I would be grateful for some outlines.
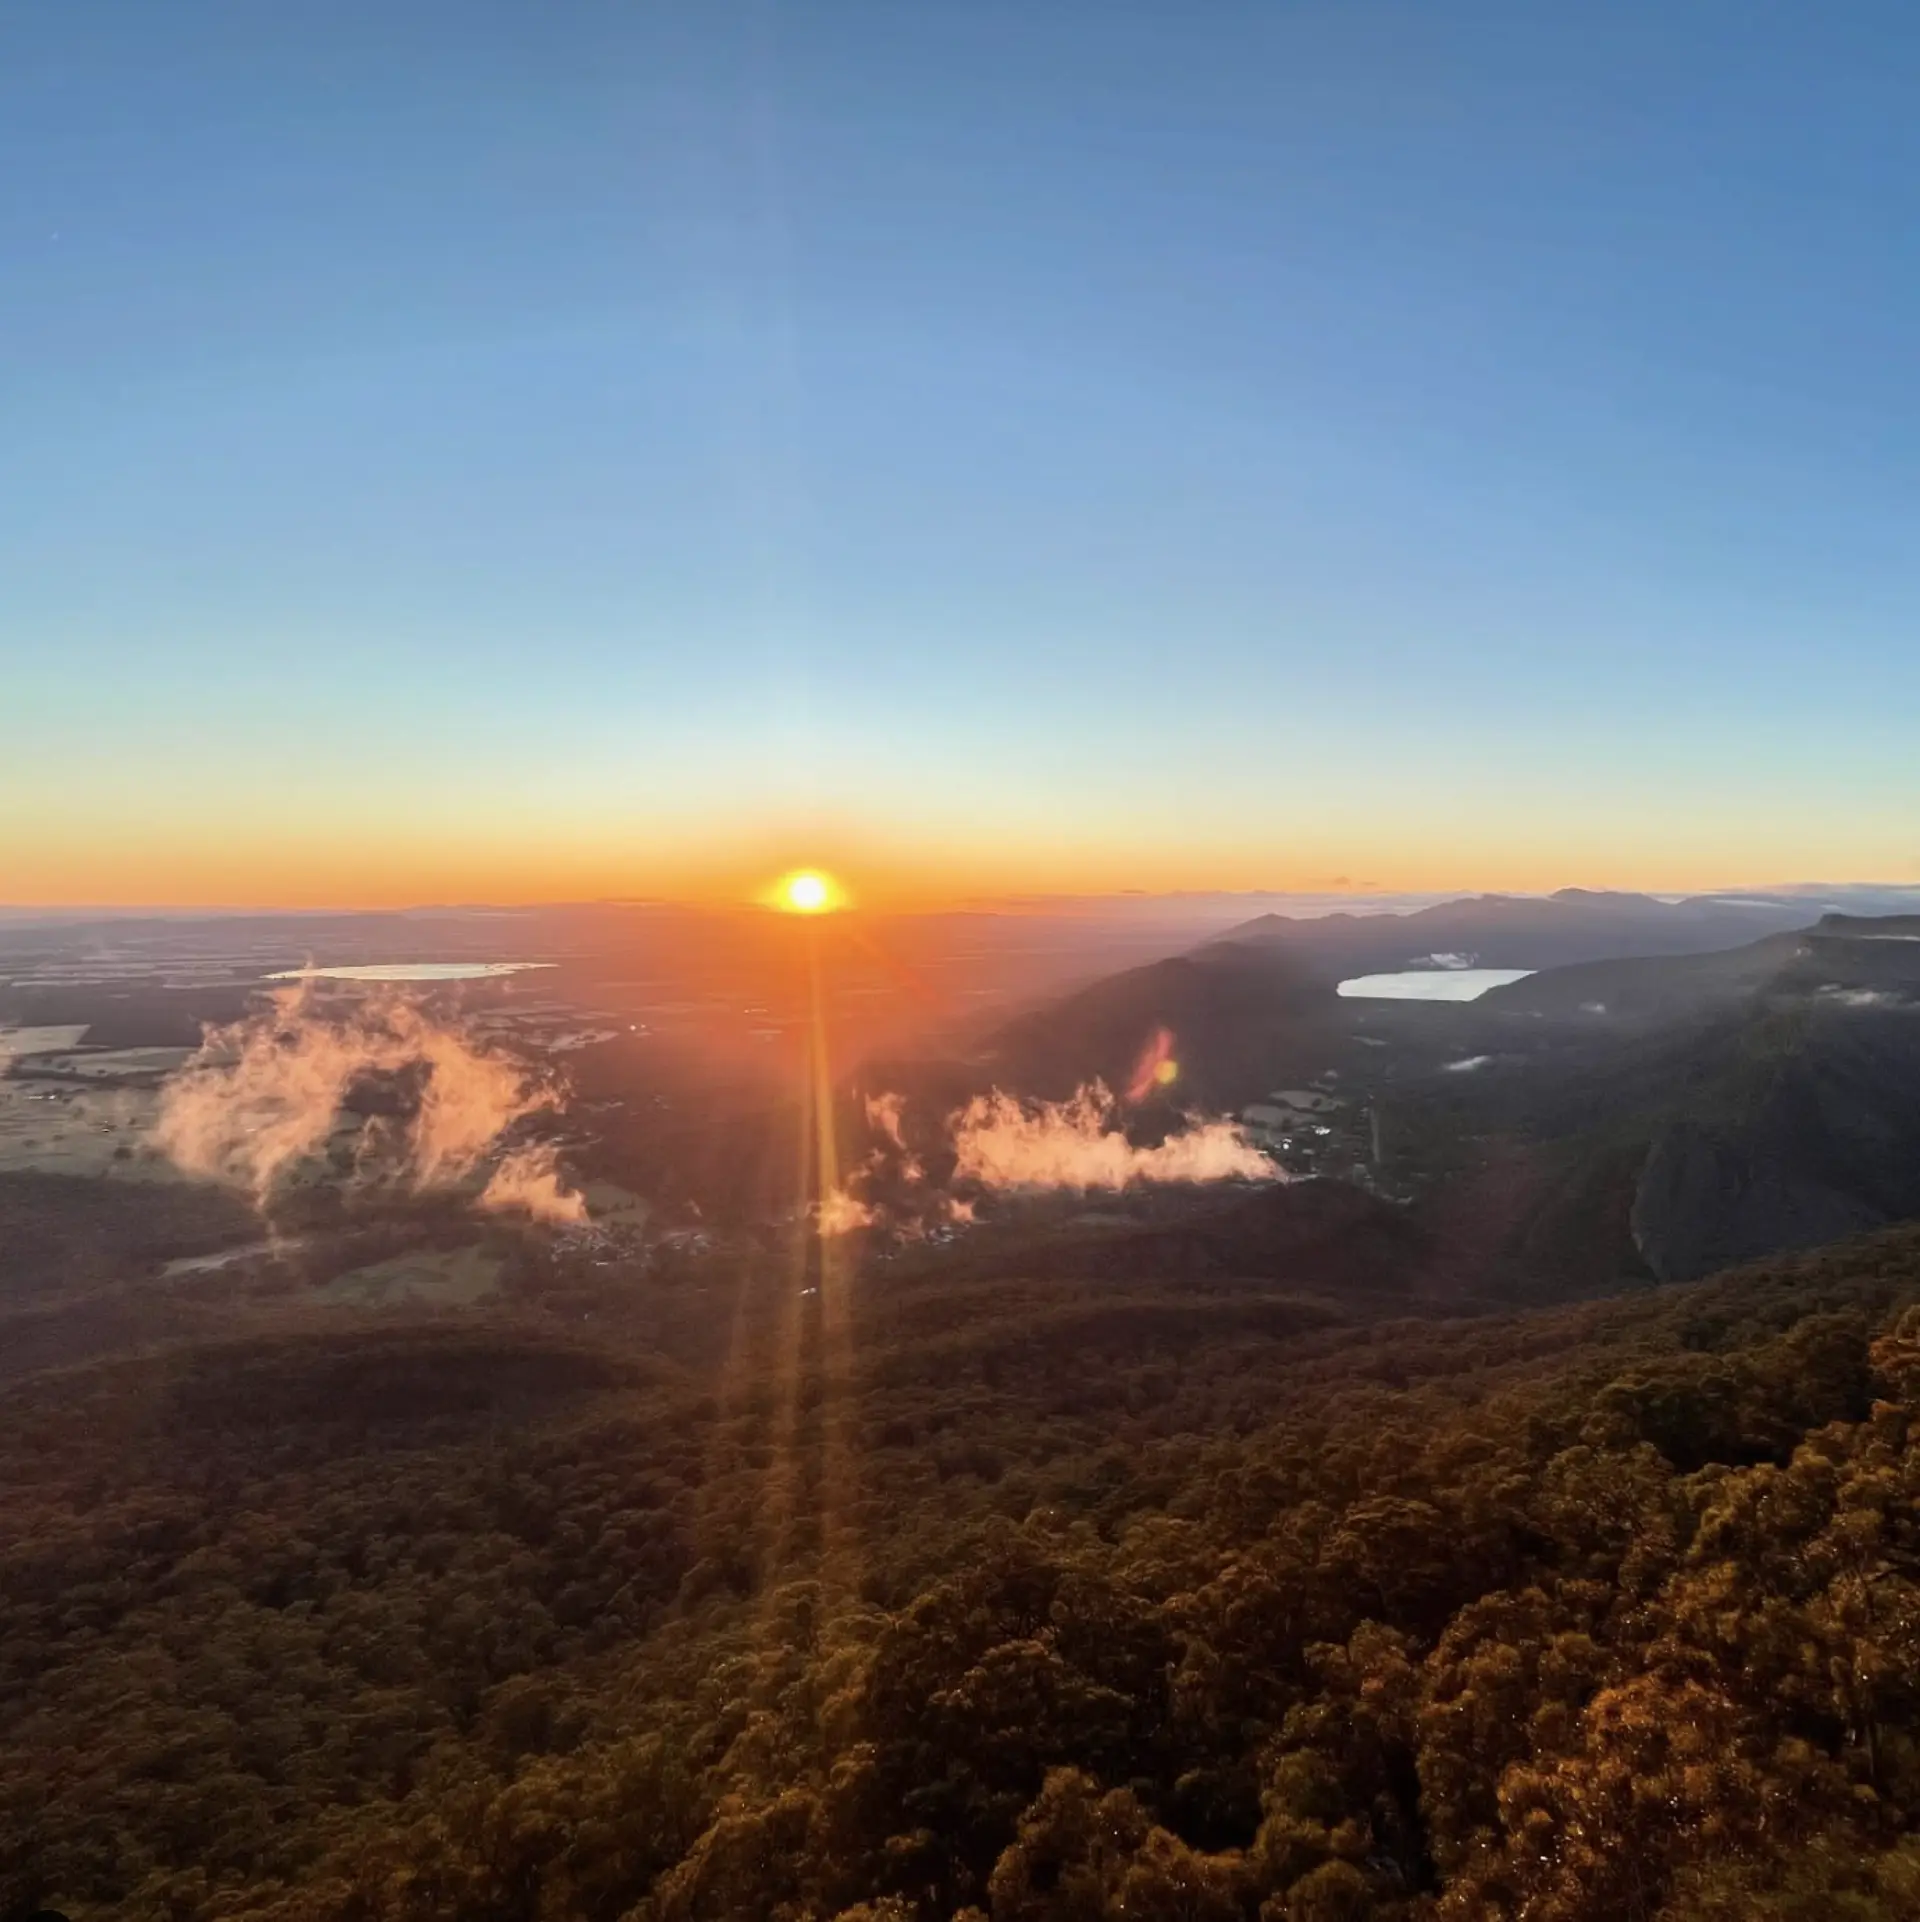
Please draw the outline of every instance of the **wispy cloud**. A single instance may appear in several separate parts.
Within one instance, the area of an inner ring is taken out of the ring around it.
[[[844,1189],[836,1188],[828,1193],[817,1206],[815,1217],[818,1231],[822,1236],[834,1237],[875,1225],[882,1219],[882,1212],[877,1207],[862,1201]]]
[[[957,1176],[991,1189],[1120,1189],[1136,1183],[1199,1183],[1235,1178],[1263,1180],[1279,1179],[1280,1169],[1229,1120],[1194,1120],[1153,1147],[1135,1146],[1114,1123],[1116,1102],[1104,1085],[1094,1081],[1063,1102],[1024,1100],[996,1089],[974,1099],[951,1119]]]
[[[579,1225],[589,1219],[585,1196],[564,1186],[552,1144],[538,1143],[508,1152],[498,1163],[478,1199],[478,1207],[493,1212],[520,1212],[555,1226]]]

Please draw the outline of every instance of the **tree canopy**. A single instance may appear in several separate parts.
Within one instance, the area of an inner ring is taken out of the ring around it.
[[[790,1922],[1336,1922],[1610,1922],[1859,1921],[1920,1911],[1920,1233],[1899,1232],[1696,1284],[1524,1315],[1389,1318],[1239,1285],[900,1279],[811,1296],[769,1262],[729,1301],[685,1301],[710,1338],[641,1342],[547,1314],[295,1328],[35,1375],[0,1399],[0,1913],[232,1922],[693,1922],[755,1916]]]

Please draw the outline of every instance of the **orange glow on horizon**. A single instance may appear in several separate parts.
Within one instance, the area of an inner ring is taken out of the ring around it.
[[[574,903],[659,904],[722,912],[744,908],[796,912],[776,891],[793,874],[818,873],[832,888],[828,909],[880,914],[1068,907],[1078,899],[1212,893],[1307,893],[1348,898],[1359,911],[1380,894],[1544,893],[1566,886],[1672,892],[1761,890],[1798,877],[1845,872],[1891,883],[1920,878],[1910,846],[1874,843],[1847,854],[1812,827],[1757,854],[1748,833],[1669,834],[1657,847],[1631,833],[1603,846],[1597,828],[1558,836],[1550,822],[1515,846],[1510,835],[1482,844],[1405,832],[1277,853],[1236,843],[1115,847],[1109,836],[1036,845],[1015,838],[905,837],[826,825],[795,847],[785,836],[643,829],[615,846],[604,830],[569,833],[562,822],[495,832],[363,826],[358,817],[198,822],[132,819],[26,834],[24,810],[0,824],[0,907],[68,910],[237,912],[372,911],[468,903],[505,908]]]

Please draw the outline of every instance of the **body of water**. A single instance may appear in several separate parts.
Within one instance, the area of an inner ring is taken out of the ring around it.
[[[437,982],[500,977],[527,970],[555,966],[550,962],[462,962],[405,962],[306,967],[269,974],[269,980],[322,979],[381,982]]]
[[[1536,971],[1527,969],[1447,968],[1403,971],[1365,975],[1341,981],[1336,991],[1342,997],[1461,1002],[1474,1000],[1492,988],[1522,979]]]
[[[284,1254],[296,1252],[307,1245],[306,1238],[258,1240],[242,1246],[211,1254],[173,1259],[164,1263],[160,1272],[164,1278],[212,1272],[264,1254]]]

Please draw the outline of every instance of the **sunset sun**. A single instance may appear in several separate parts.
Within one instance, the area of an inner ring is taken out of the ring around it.
[[[786,912],[809,915],[828,912],[838,905],[839,891],[830,876],[815,870],[799,870],[784,876],[777,887],[777,904]]]

